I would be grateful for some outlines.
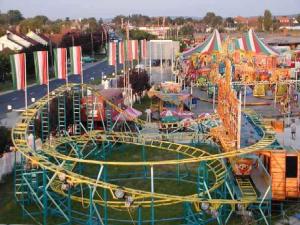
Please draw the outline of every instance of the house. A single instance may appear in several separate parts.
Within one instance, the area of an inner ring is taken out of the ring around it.
[[[40,33],[36,33],[36,32],[31,31],[27,33],[26,36],[42,45],[47,46],[49,41],[49,38],[44,35]]]
[[[161,26],[157,27],[154,26],[150,27],[135,27],[139,30],[144,31],[153,35],[157,36],[159,39],[164,38],[167,33],[168,30],[170,30],[170,27],[166,26],[162,27]]]
[[[7,36],[6,34],[1,37],[0,38],[0,51],[3,51],[5,49],[9,49],[15,51],[20,51],[24,48],[25,48],[24,46],[10,39],[9,40],[8,34]]]
[[[279,22],[280,26],[290,26],[291,21],[289,17],[285,16],[278,16],[274,18]]]
[[[6,48],[10,49],[14,51],[20,51],[25,48],[28,48],[35,45],[39,44],[39,43],[29,37],[25,36],[21,34],[16,33],[12,31],[8,30],[6,33],[6,34],[1,37],[0,38],[0,51],[1,51]]]
[[[240,16],[238,16],[234,18],[234,20],[235,24],[239,24],[249,27],[257,28],[258,26],[258,17],[248,17],[248,18]]]

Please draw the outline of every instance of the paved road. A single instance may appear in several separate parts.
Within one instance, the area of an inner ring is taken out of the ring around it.
[[[25,107],[24,98],[24,91],[14,91],[1,95],[0,96],[0,119],[6,116],[7,109],[7,105],[12,105],[13,109],[20,109]],[[114,67],[107,65],[107,61],[103,61],[101,62],[97,62],[92,64],[88,64],[84,66],[84,72],[83,70],[84,78],[84,83],[90,83],[92,76],[96,79],[101,77],[102,71],[106,74],[114,72]],[[47,92],[47,85],[35,85],[28,88],[28,104],[32,103],[31,102],[31,98],[33,97],[37,100],[44,96]],[[60,86],[65,84],[64,80],[55,79],[50,81],[50,91]],[[69,75],[69,83],[80,83],[80,76],[76,75]]]

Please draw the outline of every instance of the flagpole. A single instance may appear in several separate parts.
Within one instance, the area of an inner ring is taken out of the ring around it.
[[[66,69],[65,67],[66,71],[66,85],[68,88],[68,68],[67,63],[68,65],[67,58],[67,50],[65,47],[66,55],[65,53],[66,57],[65,55],[65,60],[66,64],[65,62],[66,66],[65,64]]]
[[[48,51],[47,54],[46,60],[47,66],[47,94],[48,98],[47,96],[48,104],[48,114],[50,111],[50,99],[49,92],[50,94],[50,89],[49,84],[50,86],[49,77],[49,73],[48,58]]]
[[[24,53],[23,52],[24,56],[24,65],[25,69],[24,74],[25,72],[24,80],[25,78],[24,82],[25,86],[24,92],[25,98],[25,109],[27,112],[28,107],[28,103],[27,98],[28,97],[27,94],[28,94],[27,91],[27,75],[26,70],[27,72],[26,67],[26,54]]]
[[[82,57],[82,49],[80,46],[80,50],[81,58],[80,56],[81,70],[81,83],[83,86],[83,80],[84,82],[83,77],[83,70]]]

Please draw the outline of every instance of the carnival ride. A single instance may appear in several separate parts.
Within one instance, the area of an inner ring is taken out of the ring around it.
[[[28,215],[38,223],[51,224],[51,219],[55,218],[57,224],[142,224],[146,223],[155,224],[199,224],[213,222],[220,224],[228,222],[234,212],[242,215],[246,215],[260,222],[268,224],[270,211],[270,189],[268,188],[263,192],[258,192],[248,178],[242,177],[234,177],[225,159],[255,152],[272,144],[274,140],[274,133],[267,127],[260,123],[256,127],[261,135],[261,139],[253,145],[238,149],[232,146],[221,131],[215,128],[208,134],[202,134],[199,130],[187,133],[161,134],[157,131],[151,133],[147,131],[147,127],[157,128],[158,124],[151,124],[134,117],[131,126],[136,128],[127,132],[118,132],[113,130],[111,117],[112,109],[123,114],[123,110],[104,98],[93,87],[86,85],[69,84],[55,90],[35,103],[20,115],[20,122],[12,129],[12,138],[17,151],[22,152],[22,159],[21,164],[16,165],[15,176],[15,191],[17,200],[20,204],[25,215]],[[110,160],[110,155],[116,154],[124,144],[142,154],[141,160],[134,161],[134,157],[124,160]],[[165,190],[159,193],[160,179],[177,186],[194,186],[192,193],[184,195],[174,189],[172,194]],[[227,146],[228,150],[212,153],[193,146],[200,142],[207,142],[211,145],[217,146],[211,140],[224,143],[220,146]],[[180,210],[178,214],[170,218],[163,216],[155,216],[159,211],[168,209],[162,207],[168,206],[169,210],[180,205],[184,206],[184,210]],[[97,107],[104,112],[106,117],[102,121],[102,126],[101,130],[95,130],[94,121],[95,111]],[[145,151],[155,150],[162,154],[162,158],[147,159]],[[72,119],[68,118],[66,100],[71,101]],[[49,121],[49,113],[57,110],[57,121]],[[86,108],[88,113],[83,123],[80,113],[82,108]],[[105,108],[95,102],[99,97],[103,99]],[[74,128],[71,136],[66,130],[69,124]],[[38,138],[42,138],[43,144],[39,146],[34,144]],[[131,180],[131,185],[127,186],[122,184],[126,179]],[[126,214],[129,218],[119,217],[120,211]],[[167,140],[177,140],[191,145],[172,142]],[[168,152],[175,155],[170,159],[166,159]],[[28,141],[28,137],[33,135],[35,141]],[[194,168],[189,171],[182,169],[190,166]],[[141,179],[145,183],[141,186],[137,185]],[[56,129],[57,136],[50,135]],[[142,168],[142,173],[137,172],[137,168]],[[87,97],[85,101],[80,101],[82,97]],[[113,174],[114,169],[119,173]],[[209,116],[205,120],[214,118]]]
[[[218,100],[217,113],[174,122],[147,122],[138,118],[139,113],[131,108],[118,107],[120,104],[107,99],[91,85],[68,84],[55,90],[32,105],[20,115],[20,121],[12,131],[12,139],[17,151],[22,152],[22,162],[15,167],[15,193],[24,213],[34,219],[37,223],[48,224],[54,223],[59,224],[184,224],[190,225],[203,224],[228,224],[235,214],[258,224],[270,224],[272,192],[271,178],[257,152],[274,148],[275,133],[271,125],[253,111],[246,109],[242,110],[241,87],[252,87],[255,97],[265,97],[266,89],[275,86],[273,97],[275,102],[282,101],[297,81],[290,79],[289,70],[275,67],[275,52],[261,41],[251,29],[242,39],[234,40],[227,37],[222,45],[220,34],[215,30],[205,42],[182,54],[181,72],[177,75],[189,80],[191,87],[213,87],[217,92]],[[174,103],[174,96],[183,101],[191,96],[180,93],[182,84],[171,85],[174,90],[169,93],[163,89],[170,85],[165,83],[158,89],[152,88],[149,94],[177,105],[182,109],[182,105]],[[252,141],[242,142],[242,121],[247,121],[256,133],[256,137],[244,137]],[[49,114],[54,114],[55,119],[49,119]],[[160,102],[160,112],[165,106]]]

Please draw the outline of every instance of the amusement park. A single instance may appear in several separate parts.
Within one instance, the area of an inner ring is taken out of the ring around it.
[[[100,63],[111,71],[106,73],[99,70],[94,73],[102,74],[99,79],[85,77],[90,64],[98,64],[83,54],[84,46],[74,44],[70,47],[54,46],[50,53],[46,50],[36,51],[31,55],[21,51],[10,55],[11,72],[14,86],[22,95],[22,107],[16,109],[11,104],[7,105],[7,115],[16,115],[11,131],[11,145],[8,151],[0,155],[0,178],[7,176],[5,170],[11,170],[10,178],[12,185],[7,188],[13,194],[11,199],[0,205],[0,222],[5,221],[4,217],[14,211],[14,217],[19,217],[20,223],[33,224],[145,225],[256,224],[300,224],[299,198],[300,194],[300,109],[299,104],[300,44],[286,51],[267,43],[256,30],[250,27],[245,31],[234,34],[213,29],[205,34],[203,40],[183,47],[182,40],[168,39],[164,32],[162,39],[132,39],[131,34],[129,21],[119,34],[107,25],[101,38],[107,43],[103,47],[105,57]],[[27,62],[31,57],[34,62],[36,85],[44,88],[44,95],[36,98],[27,83]],[[49,85],[59,79],[59,86]],[[3,195],[0,187],[0,203]],[[18,36],[11,32],[9,37]]]

